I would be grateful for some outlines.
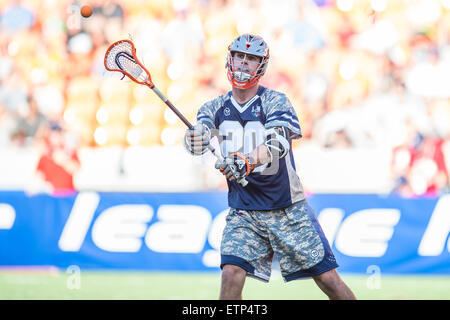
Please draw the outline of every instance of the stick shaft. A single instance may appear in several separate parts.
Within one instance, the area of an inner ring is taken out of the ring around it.
[[[189,129],[193,129],[193,126],[184,116],[168,99],[157,87],[153,85],[154,86],[150,88],[160,97],[161,100],[165,102],[165,103],[186,125]]]

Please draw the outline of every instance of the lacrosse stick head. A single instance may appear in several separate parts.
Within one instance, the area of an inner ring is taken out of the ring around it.
[[[138,59],[136,55],[136,50],[132,41],[128,40],[120,40],[110,45],[105,54],[104,61],[105,68],[110,71],[114,71],[119,72],[128,77],[135,82],[140,84],[147,85],[151,88],[155,85],[152,82],[150,73],[149,72]]]

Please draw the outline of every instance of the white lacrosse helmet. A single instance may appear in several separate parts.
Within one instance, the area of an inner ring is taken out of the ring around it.
[[[269,57],[269,49],[262,37],[249,34],[243,34],[235,39],[229,46],[226,64],[227,72],[227,76],[233,87],[242,89],[246,89],[252,87],[257,84],[261,76],[263,76],[267,68]],[[260,57],[261,60],[256,70],[250,74],[244,72],[238,71],[233,61],[233,56],[234,52],[240,52],[242,53]]]

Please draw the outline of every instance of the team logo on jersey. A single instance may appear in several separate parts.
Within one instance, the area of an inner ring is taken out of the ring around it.
[[[253,106],[251,111],[253,115],[253,116],[257,117],[260,116],[261,113],[260,110],[261,107],[258,104],[257,106]]]
[[[320,255],[319,254],[318,250],[314,249],[312,250],[311,250],[310,254],[311,258],[316,258]]]
[[[229,116],[231,112],[229,108],[227,106],[224,110],[224,114],[225,116]]]

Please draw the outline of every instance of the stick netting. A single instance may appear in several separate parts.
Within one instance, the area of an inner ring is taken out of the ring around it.
[[[119,42],[115,45],[107,52],[105,62],[107,68],[114,70],[121,70],[126,72],[130,75],[136,80],[143,82],[147,81],[148,77],[146,73],[136,60],[133,55],[133,48],[131,43],[124,41],[123,42]]]

